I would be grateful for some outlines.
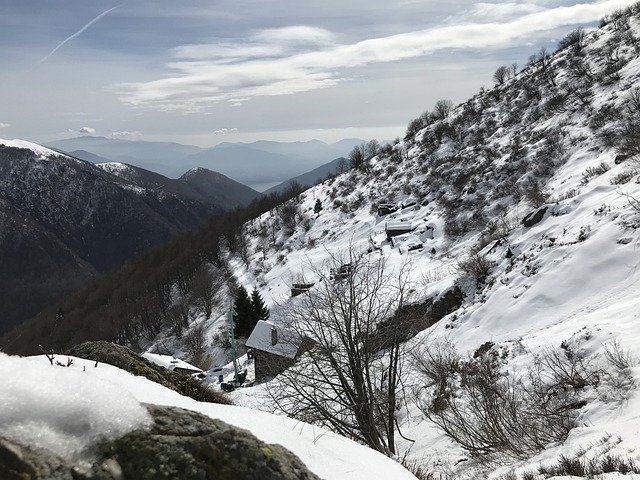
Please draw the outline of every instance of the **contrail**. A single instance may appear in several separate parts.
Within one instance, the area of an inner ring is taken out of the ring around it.
[[[40,64],[47,60],[49,58],[59,49],[64,45],[70,41],[76,38],[95,23],[108,14],[120,6],[120,5],[113,7],[102,13],[85,25],[79,30],[64,40],[59,44],[47,55],[38,62]]]

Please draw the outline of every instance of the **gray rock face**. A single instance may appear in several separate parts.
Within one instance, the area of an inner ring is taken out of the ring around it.
[[[174,479],[204,480],[209,479],[234,480],[319,479],[316,475],[309,471],[300,459],[280,445],[267,444],[258,439],[250,432],[210,418],[199,413],[174,407],[146,405],[154,420],[154,425],[148,430],[136,430],[113,442],[98,446],[95,463],[89,466],[70,465],[50,452],[35,449],[0,438],[0,476],[3,480],[24,479],[71,480],[106,479],[117,480]]]
[[[16,444],[4,438],[0,438],[0,477],[5,480],[45,479],[56,480],[73,480],[70,468],[58,457],[49,452],[31,448]]]
[[[525,228],[529,228],[541,222],[548,208],[547,206],[543,206],[537,210],[528,214],[522,219],[522,223]]]
[[[126,478],[147,479],[172,479],[176,478],[253,480],[258,478],[266,480],[273,479],[317,479],[297,457],[279,445],[265,444],[249,432],[209,418],[201,414],[172,407],[151,406],[147,406],[155,421],[150,431],[137,431],[127,435],[109,446],[107,453],[119,463]]]

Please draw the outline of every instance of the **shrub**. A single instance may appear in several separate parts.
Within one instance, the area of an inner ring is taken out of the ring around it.
[[[450,342],[431,345],[420,355],[415,355],[416,365],[431,393],[427,398],[419,398],[418,403],[425,416],[439,427],[446,435],[473,455],[501,454],[522,459],[542,450],[550,443],[564,440],[574,425],[575,419],[574,411],[586,404],[579,397],[580,390],[588,385],[597,385],[601,372],[595,365],[566,348],[564,352],[549,350],[540,355],[526,379],[504,372],[502,366],[504,356],[489,341],[477,349],[473,356],[465,359],[460,356]],[[567,457],[560,462],[565,471],[577,471],[579,467]]]
[[[611,178],[610,183],[613,185],[619,185],[628,183],[637,173],[635,170],[626,170]]]
[[[575,30],[571,32],[558,42],[557,50],[559,51],[571,46],[573,46],[575,51],[578,52],[582,49],[584,45],[585,35],[584,29],[580,27]]]
[[[607,172],[610,168],[608,164],[602,161],[598,166],[594,167],[588,167],[585,171],[582,176],[581,184],[584,185],[588,183],[592,178],[599,176]]]
[[[479,283],[483,283],[489,275],[493,266],[491,261],[487,259],[487,257],[479,253],[471,253],[464,258],[457,261],[457,267],[458,271],[473,278]]]

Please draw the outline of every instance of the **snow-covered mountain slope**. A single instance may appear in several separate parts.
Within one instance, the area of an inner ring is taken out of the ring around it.
[[[0,354],[0,370],[6,387],[0,392],[3,408],[0,418],[0,435],[18,442],[48,449],[63,457],[77,461],[90,459],[91,447],[98,442],[117,438],[136,428],[149,428],[149,415],[140,403],[176,406],[200,412],[211,417],[248,430],[265,442],[280,444],[297,455],[312,472],[325,479],[367,479],[378,478],[407,479],[416,478],[397,463],[381,454],[323,429],[288,418],[241,407],[198,402],[148,380],[112,366],[74,357],[64,357],[64,362],[73,361],[67,369],[51,365],[45,356],[22,358]]]
[[[590,32],[574,31],[561,42],[562,49],[552,56],[541,50],[521,72],[453,109],[440,101],[433,111],[411,122],[405,139],[385,148],[356,169],[313,188],[245,226],[246,251],[230,260],[240,284],[258,288],[271,307],[271,322],[286,322],[293,283],[319,283],[339,256],[349,252],[362,257],[383,256],[389,273],[408,263],[413,302],[440,295],[455,284],[464,292],[463,305],[409,342],[419,351],[448,338],[462,354],[472,354],[489,342],[504,350],[505,371],[527,372],[536,366],[536,357],[549,349],[571,348],[585,357],[603,354],[615,344],[633,357],[640,337],[638,325],[640,222],[640,179],[638,174],[640,95],[640,4],[606,18],[601,28]],[[420,411],[414,398],[398,414],[401,431],[415,442],[398,441],[403,452],[451,478],[477,478],[505,474],[510,467],[534,470],[540,462],[553,463],[563,454],[588,459],[603,454],[594,445],[609,434],[601,447],[640,461],[640,420],[636,415],[638,369],[634,369],[624,389],[605,381],[587,395],[587,405],[577,411],[579,428],[574,429],[564,445],[553,445],[528,463],[493,457],[491,465],[479,463],[443,435]],[[238,401],[268,409],[274,406],[255,401],[265,386],[257,386],[235,394]],[[416,372],[409,383],[419,390],[425,379]]]

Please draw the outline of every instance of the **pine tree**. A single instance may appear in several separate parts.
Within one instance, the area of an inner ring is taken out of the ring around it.
[[[251,303],[253,314],[256,320],[254,321],[261,320],[267,320],[270,315],[269,309],[265,305],[264,301],[256,287],[254,287],[251,296]]]
[[[320,215],[319,214],[323,208],[320,199],[317,199],[314,206],[314,212],[316,215]]]
[[[252,302],[246,289],[242,286],[240,286],[237,291],[234,298],[234,333],[236,338],[243,336],[248,338],[255,325],[255,321],[252,320],[253,314]]]

